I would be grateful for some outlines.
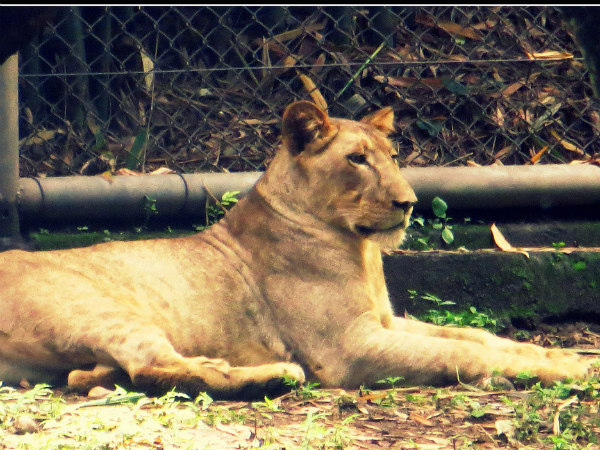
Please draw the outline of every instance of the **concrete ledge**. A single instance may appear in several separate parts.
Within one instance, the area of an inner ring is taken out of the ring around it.
[[[541,319],[556,316],[574,315],[586,319],[600,319],[600,253],[598,248],[590,249],[573,249],[569,254],[548,249],[544,251],[529,251],[530,259],[523,255],[492,250],[480,250],[464,252],[397,252],[384,256],[384,268],[391,299],[398,315],[406,311],[411,314],[422,313],[435,306],[427,301],[414,301],[409,298],[408,289],[415,290],[422,294],[429,292],[443,299],[456,302],[458,310],[474,306],[479,310],[489,309],[503,317]]]

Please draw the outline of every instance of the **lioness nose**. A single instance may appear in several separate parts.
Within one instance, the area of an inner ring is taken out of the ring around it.
[[[392,203],[393,207],[395,208],[402,209],[405,213],[417,202],[409,201],[401,201],[393,200]]]

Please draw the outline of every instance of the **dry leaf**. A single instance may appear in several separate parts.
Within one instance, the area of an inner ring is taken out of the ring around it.
[[[86,122],[91,133],[95,135],[101,130],[100,126],[99,126],[91,115],[86,116]]]
[[[463,36],[473,40],[482,41],[483,37],[479,31],[471,26],[463,26],[459,24],[453,22],[438,20],[440,21],[435,21],[431,18],[423,15],[418,15],[415,20],[418,23],[429,26],[436,26],[442,29],[450,34]]]
[[[425,426],[430,427],[434,426],[434,422],[421,415],[414,412],[410,412],[410,418],[416,422],[420,424]]]
[[[285,57],[282,62],[284,67],[289,68],[293,67],[297,62],[299,60],[294,56],[290,55]]]
[[[419,87],[420,84],[436,89],[439,89],[443,87],[443,81],[438,78],[426,78],[406,77],[374,76],[373,78],[377,81],[388,84],[392,86],[403,87]]]
[[[500,160],[502,159],[513,152],[513,147],[512,145],[508,145],[499,150],[494,156],[495,159]]]
[[[42,144],[55,138],[57,134],[65,134],[65,130],[58,128],[60,129],[52,130],[42,129],[24,138],[19,141],[19,145],[23,145]]]
[[[531,60],[558,60],[571,59],[574,57],[572,53],[566,52],[552,51],[536,52],[532,52],[532,53],[525,51],[527,57]]]
[[[150,175],[156,175],[171,174],[176,173],[176,171],[167,167],[161,167],[157,169],[151,172],[150,171]]]
[[[529,253],[521,249],[513,247],[506,239],[500,231],[496,226],[494,222],[491,226],[492,235],[496,244],[501,250],[505,252],[520,253],[524,255],[529,259]]]
[[[149,55],[142,49],[140,52],[140,55],[142,63],[143,70],[145,74],[144,79],[147,90],[151,90],[153,84],[154,78],[154,72],[153,74],[154,65],[153,61]]]
[[[493,20],[487,19],[489,20],[472,25],[471,27],[477,30],[492,28],[497,25],[498,21],[499,20]]]
[[[261,70],[261,75],[263,80],[264,80],[268,77],[269,73],[267,69],[267,68],[271,67],[270,55],[269,54],[269,49],[265,44],[262,48],[262,64],[263,68]]]
[[[556,435],[560,434],[560,412],[569,406],[579,401],[579,400],[576,394],[560,404],[558,407],[553,419],[553,434]]]
[[[136,176],[138,176],[143,175],[141,174],[143,173],[132,170],[126,168],[122,168],[115,171],[116,175]]]
[[[499,127],[503,127],[505,123],[504,115],[503,110],[499,108],[501,107],[496,107],[496,110],[491,114],[491,118]]]
[[[441,28],[445,31],[451,34],[454,34],[469,38],[470,39],[482,42],[483,38],[479,31],[469,26],[463,26],[452,22],[440,21],[436,25]]]
[[[255,40],[256,45],[262,48],[262,51],[269,51],[274,53],[278,56],[282,57],[288,56],[290,52],[286,47],[276,42],[272,41],[267,41],[263,36],[263,38]]]
[[[317,75],[322,69],[326,59],[326,57],[325,53],[321,53],[318,57],[314,63],[312,69],[311,67],[310,71],[313,75]]]
[[[496,434],[505,436],[510,444],[514,446],[520,446],[517,439],[517,435],[516,428],[512,420],[508,419],[503,419],[495,421]]]
[[[569,151],[570,151],[583,155],[585,152],[580,148],[566,140],[561,138],[555,130],[551,130],[550,132],[555,139],[560,143],[562,147]]]
[[[531,163],[533,164],[537,164],[544,153],[548,150],[549,146],[544,146],[543,148],[530,158]]]
[[[501,92],[502,96],[507,97],[511,95],[519,89],[525,85],[520,81],[513,83]]]
[[[319,24],[308,24],[308,25],[275,35],[272,39],[278,42],[282,43],[286,41],[291,40],[299,36],[304,33],[309,33],[323,29],[325,26],[325,22]]]
[[[327,111],[327,103],[317,87],[311,79],[307,76],[303,74],[298,74],[305,88],[310,95],[314,103],[322,109]]]

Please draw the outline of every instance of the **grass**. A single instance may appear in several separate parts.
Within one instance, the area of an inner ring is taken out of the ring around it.
[[[139,448],[200,449],[207,448],[253,448],[297,450],[354,448],[352,443],[371,441],[398,448],[426,448],[434,444],[441,449],[468,448],[496,448],[510,443],[528,448],[562,449],[597,448],[600,419],[597,413],[600,406],[600,380],[596,376],[587,381],[555,384],[551,387],[542,387],[539,383],[523,385],[521,390],[487,392],[468,390],[458,387],[442,389],[422,388],[398,388],[399,378],[381,380],[390,389],[349,391],[321,389],[315,384],[295,385],[290,393],[278,398],[253,403],[216,401],[204,392],[194,399],[173,390],[159,398],[117,389],[111,401],[91,403],[84,398],[54,390],[46,385],[37,385],[30,389],[0,387],[0,448],[30,450],[84,449],[99,450]]]

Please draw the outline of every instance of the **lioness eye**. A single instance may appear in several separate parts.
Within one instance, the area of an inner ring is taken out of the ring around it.
[[[367,160],[365,154],[361,153],[354,153],[346,155],[346,157],[351,163],[359,165],[363,165],[367,164]]]

